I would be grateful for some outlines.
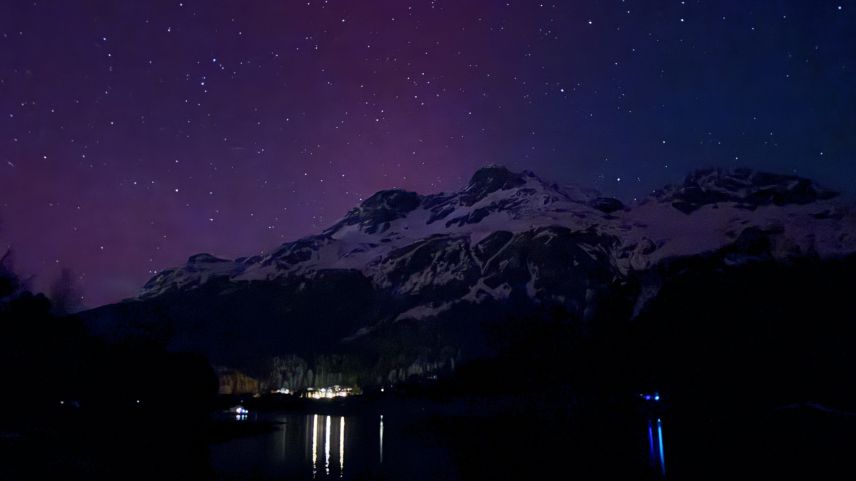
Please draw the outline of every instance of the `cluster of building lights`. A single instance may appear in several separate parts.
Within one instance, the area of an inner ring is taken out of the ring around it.
[[[343,387],[336,385],[331,387],[318,389],[310,388],[306,389],[305,397],[312,399],[330,399],[349,396],[353,394],[353,389],[349,387]]]

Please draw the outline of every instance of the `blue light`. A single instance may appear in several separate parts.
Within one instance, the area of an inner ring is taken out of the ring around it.
[[[657,421],[658,437],[659,447],[660,465],[662,474],[665,476],[665,466],[663,445],[663,441],[662,426],[661,419],[658,418]]]
[[[649,419],[648,423],[648,427],[649,449],[649,458],[652,465],[655,464],[655,445],[653,437],[653,430],[651,421]]]
[[[660,398],[659,394],[657,393],[655,393],[654,397],[654,401],[655,401],[659,402]]]

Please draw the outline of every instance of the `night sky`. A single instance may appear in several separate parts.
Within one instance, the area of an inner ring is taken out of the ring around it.
[[[567,1],[560,2],[463,0],[309,1],[7,1],[0,2],[0,247],[12,246],[16,270],[44,290],[64,267],[72,269],[88,307],[131,296],[158,270],[177,265],[199,251],[226,257],[255,254],[324,228],[376,190],[397,187],[428,193],[461,188],[476,168],[489,162],[532,171],[553,181],[594,187],[628,201],[703,166],[743,166],[804,175],[851,193],[856,174],[856,5],[848,1],[651,0]]]

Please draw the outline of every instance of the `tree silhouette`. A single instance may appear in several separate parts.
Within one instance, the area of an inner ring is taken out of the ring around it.
[[[14,273],[11,260],[12,252],[11,250],[7,250],[0,259],[0,299],[4,299],[13,295],[20,290],[21,284],[18,276]]]

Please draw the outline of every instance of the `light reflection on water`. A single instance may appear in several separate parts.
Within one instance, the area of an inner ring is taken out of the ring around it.
[[[665,478],[666,468],[664,450],[662,418],[650,418],[648,422],[649,463]]]
[[[272,426],[272,431],[230,439],[224,442],[211,445],[209,450],[212,467],[221,479],[243,479],[248,472],[253,473],[254,479],[275,479],[314,480],[374,478],[380,473],[382,461],[386,465],[385,438],[390,436],[390,420],[378,415],[348,417],[339,415],[315,414],[302,415],[275,413],[260,413],[251,421]],[[398,469],[392,466],[383,469]],[[350,466],[346,472],[346,461]]]
[[[325,456],[325,472],[328,477],[330,473],[330,437],[331,417],[326,415],[325,438],[324,444]]]
[[[312,440],[312,471],[313,479],[315,479],[317,475],[317,436],[318,414],[313,415]]]
[[[331,478],[331,466],[335,472],[336,466],[331,465],[331,453],[334,457],[338,453],[338,469],[336,473],[340,479],[344,476],[345,444],[346,436],[346,424],[345,417],[341,416],[334,422],[333,416],[324,415],[324,423],[319,433],[319,415],[315,414],[312,418],[311,441],[311,456],[312,478],[317,479],[321,470],[321,462],[318,455],[319,451],[319,441],[324,452],[323,471],[325,478]],[[285,434],[283,434],[283,459],[285,457]],[[287,424],[283,424],[283,433]]]
[[[473,439],[454,444],[445,440],[440,443],[416,430],[404,429],[398,417],[377,414],[347,417],[322,414],[299,415],[270,413],[260,415],[252,420],[272,424],[274,431],[234,439],[210,446],[210,459],[218,480],[251,479],[261,480],[398,479],[407,480],[472,479],[459,474],[462,466],[451,463],[453,454],[472,451],[478,457],[494,444],[492,436],[486,439],[473,434]],[[619,433],[632,441],[640,467],[660,478],[665,478],[664,422],[653,414],[630,432]],[[467,455],[458,459],[473,459],[470,465],[463,465],[464,469],[503,474],[502,465],[523,466],[541,454],[552,452],[550,433],[545,433],[543,442],[521,434],[510,441],[511,445],[498,459],[471,458]],[[638,452],[647,448],[650,467],[646,466],[644,453]],[[503,428],[498,424],[487,428],[500,432]],[[535,471],[542,469],[539,461],[533,461]],[[512,425],[513,432],[528,433]],[[345,471],[346,451],[349,470]],[[494,461],[497,467],[483,464]],[[542,433],[534,427],[532,432]]]
[[[340,424],[339,447],[339,474],[340,478],[344,476],[344,450],[345,428],[345,419],[342,415],[340,418]]]

